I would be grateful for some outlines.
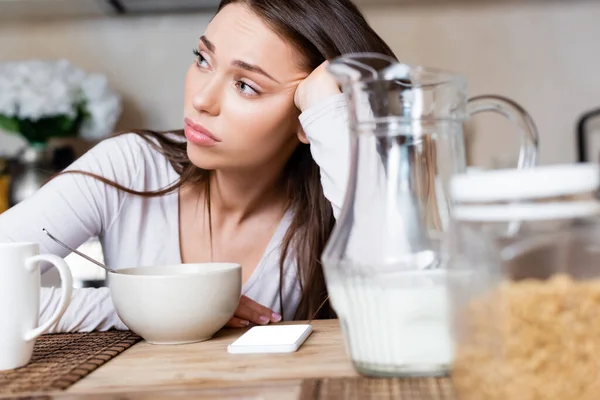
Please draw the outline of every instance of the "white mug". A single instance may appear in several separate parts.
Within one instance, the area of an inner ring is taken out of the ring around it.
[[[18,368],[27,365],[31,359],[36,338],[50,329],[65,312],[70,302],[72,293],[72,277],[68,266],[62,258],[54,255],[39,255],[39,245],[35,243],[0,243],[0,371]],[[45,261],[54,265],[59,271],[62,283],[61,297],[58,308],[45,324],[39,326],[39,315],[41,282],[40,261]]]

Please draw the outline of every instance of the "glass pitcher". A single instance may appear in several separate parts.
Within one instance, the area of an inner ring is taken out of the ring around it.
[[[463,76],[439,70],[406,65],[384,55],[363,53],[343,56],[330,62],[329,70],[340,82],[348,102],[352,153],[349,181],[343,209],[322,257],[328,289],[333,307],[338,314],[348,350],[356,368],[361,373],[375,376],[438,375],[448,372],[453,359],[444,273],[443,237],[448,227],[451,208],[447,193],[450,176],[467,170],[462,124],[468,117],[483,111],[495,111],[515,122],[521,131],[522,140],[518,168],[533,167],[537,162],[538,136],[534,123],[526,112],[512,101],[496,96],[482,96],[467,101],[467,81]]]

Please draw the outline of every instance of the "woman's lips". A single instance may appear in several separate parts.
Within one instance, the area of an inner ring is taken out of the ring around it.
[[[190,118],[184,118],[184,132],[187,140],[197,145],[206,147],[213,146],[220,142],[212,133],[201,125],[193,122]]]

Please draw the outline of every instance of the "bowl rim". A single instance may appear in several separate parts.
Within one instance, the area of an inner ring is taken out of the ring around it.
[[[241,270],[241,263],[225,262],[206,262],[204,263],[191,263],[169,264],[153,265],[133,267],[124,268],[108,273],[108,277],[117,277],[125,279],[131,278],[142,279],[171,279],[194,276],[207,276],[230,271]],[[161,274],[157,275],[151,274],[137,274],[129,273],[126,271],[137,270],[142,270],[145,268],[171,268],[187,266],[202,266],[204,265],[218,266],[218,268],[207,271],[198,271],[186,273]]]

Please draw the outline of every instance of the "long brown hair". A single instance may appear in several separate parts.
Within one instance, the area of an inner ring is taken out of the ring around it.
[[[283,312],[282,278],[284,262],[291,250],[296,259],[301,290],[301,299],[294,319],[330,318],[335,316],[329,302],[320,258],[335,222],[331,205],[324,195],[320,180],[320,169],[311,156],[309,145],[299,144],[282,171],[282,177],[289,201],[289,207],[294,212],[292,222],[284,238],[281,249],[279,285],[280,308]],[[308,73],[326,61],[344,54],[358,52],[374,52],[394,56],[393,52],[369,25],[357,7],[349,0],[221,0],[219,11],[231,3],[242,3],[251,9],[277,33],[294,47],[302,57],[304,67]],[[132,194],[149,197],[165,195],[185,185],[203,185],[206,191],[208,218],[210,227],[210,172],[194,166],[187,157],[185,141],[171,139],[164,132],[136,131],[165,156],[180,175],[179,179],[167,188],[151,192],[137,192],[95,175],[86,173],[110,185]],[[183,131],[174,131],[175,135],[183,136]]]

